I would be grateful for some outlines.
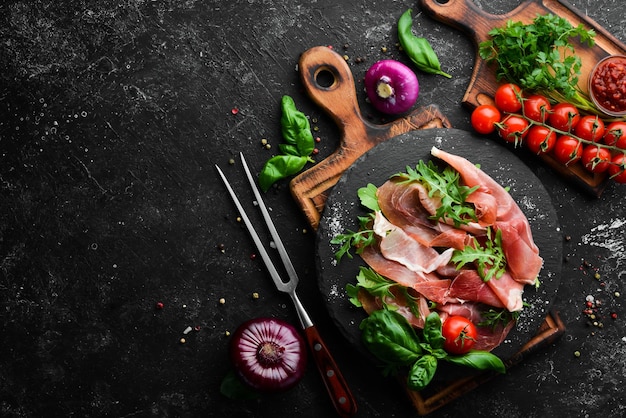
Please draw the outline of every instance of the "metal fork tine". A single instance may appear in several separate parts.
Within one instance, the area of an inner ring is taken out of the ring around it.
[[[252,189],[258,205],[279,253],[281,259],[285,267],[289,279],[296,285],[299,279],[282,241],[277,231],[262,197],[242,152],[240,153],[240,157],[249,182]]]
[[[283,282],[261,240],[234,191],[226,177],[218,165],[215,166],[221,178],[241,216],[268,270],[278,290],[285,292],[289,292],[292,285]]]

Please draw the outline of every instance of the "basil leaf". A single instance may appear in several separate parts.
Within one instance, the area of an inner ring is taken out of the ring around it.
[[[300,171],[309,159],[306,157],[301,157],[290,155],[278,155],[271,158],[266,162],[259,175],[259,185],[264,192],[267,192],[274,183],[279,180],[287,177]]]
[[[298,149],[295,145],[287,144],[279,144],[279,149],[281,153],[286,155],[301,156]]]
[[[242,381],[233,370],[230,370],[223,379],[220,386],[220,392],[225,396],[231,399],[240,401],[260,398],[260,394]]]
[[[380,310],[374,312],[367,318],[362,321],[360,325],[364,345],[381,361],[397,366],[403,366],[411,364],[417,360],[422,352],[419,346],[419,340],[414,330],[407,320],[398,313],[387,310]]]
[[[432,349],[440,349],[444,346],[445,339],[442,334],[442,325],[441,320],[439,316],[436,312],[432,312],[426,317],[423,332],[425,341],[430,345]]]
[[[435,374],[437,367],[437,358],[431,355],[424,355],[417,360],[410,369],[407,379],[407,385],[409,389],[419,391],[426,387],[431,381]]]
[[[452,76],[442,71],[439,60],[430,43],[424,38],[417,37],[413,34],[411,29],[412,25],[411,8],[404,12],[398,21],[398,33],[399,41],[406,54],[417,67],[419,69],[427,73],[438,74],[448,78]]]
[[[506,369],[501,359],[495,355],[486,351],[472,350],[465,354],[457,356],[447,356],[445,360],[452,363],[469,367],[480,370],[492,370],[501,373],[505,373]]]
[[[292,155],[307,156],[313,152],[314,148],[314,140],[311,131],[309,121],[305,114],[297,110],[293,100],[289,95],[284,95],[281,101],[282,112],[281,121],[281,127],[283,138],[287,144],[294,146],[298,153]]]

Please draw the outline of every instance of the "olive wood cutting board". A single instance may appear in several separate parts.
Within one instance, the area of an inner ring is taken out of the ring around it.
[[[494,67],[486,64],[478,55],[478,45],[489,38],[488,32],[494,28],[503,26],[509,20],[530,23],[537,15],[550,13],[561,16],[575,26],[582,24],[588,29],[593,29],[596,33],[594,47],[581,46],[576,40],[572,40],[577,55],[581,58],[582,64],[579,86],[584,92],[588,92],[588,76],[597,62],[606,56],[616,54],[626,55],[626,46],[600,25],[564,0],[527,0],[509,13],[496,15],[488,13],[481,9],[471,0],[418,0],[420,8],[437,20],[465,32],[475,44],[476,52],[473,72],[462,103],[471,109],[481,104],[493,103],[493,96],[499,83],[496,79]],[[566,167],[555,160],[549,155],[541,155],[544,162],[561,175],[577,184],[595,196],[600,196],[608,183],[608,174],[590,174],[579,162]],[[618,6],[615,13],[622,13]]]
[[[349,67],[341,56],[328,47],[321,46],[309,49],[302,54],[299,63],[301,80],[308,95],[334,119],[341,131],[341,137],[337,149],[329,156],[311,168],[294,178],[290,184],[291,193],[313,229],[317,231],[326,201],[333,187],[339,180],[347,169],[360,157],[375,146],[397,136],[416,130],[435,128],[451,128],[449,121],[434,105],[418,108],[407,115],[387,124],[380,125],[374,124],[364,119],[359,108],[354,80]],[[409,398],[420,415],[425,415],[474,389],[495,376],[490,373],[475,374],[450,381],[441,386],[431,387],[421,392],[406,390]],[[551,343],[563,333],[565,328],[558,315],[554,312],[547,315],[533,338],[523,345],[521,349],[505,362],[506,366],[510,367],[522,361],[526,356]]]

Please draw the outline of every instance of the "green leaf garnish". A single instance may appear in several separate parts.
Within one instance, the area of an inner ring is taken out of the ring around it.
[[[441,171],[434,162],[430,161],[426,163],[420,160],[415,169],[407,166],[406,173],[399,173],[394,176],[403,179],[402,181],[411,182],[415,181],[421,183],[427,188],[429,197],[440,199],[441,204],[432,219],[444,222],[450,220],[457,226],[477,220],[474,206],[466,201],[467,197],[479,187],[477,186],[472,188],[460,184],[460,174],[452,168],[447,166]]]
[[[451,260],[459,269],[469,263],[475,263],[479,276],[486,282],[493,278],[499,279],[506,270],[506,258],[502,246],[501,231],[497,230],[492,240],[492,231],[489,226],[487,229],[487,239],[484,246],[481,246],[477,239],[473,237],[473,245],[468,245],[462,250],[454,250]]]

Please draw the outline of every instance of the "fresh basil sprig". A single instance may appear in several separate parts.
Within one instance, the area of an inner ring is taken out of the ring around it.
[[[505,374],[506,369],[501,359],[490,352],[477,350],[472,350],[462,355],[450,355],[442,348],[445,340],[442,334],[442,325],[439,315],[434,311],[425,318],[424,330],[421,337],[402,315],[393,311],[382,309],[374,312],[367,318],[362,321],[360,325],[364,345],[385,365],[384,374],[395,373],[404,368],[408,368],[407,388],[418,391],[424,389],[432,380],[435,374],[439,360],[448,362],[481,370],[490,370]]]
[[[418,69],[427,73],[441,75],[447,78],[451,78],[452,76],[442,71],[439,58],[426,38],[415,36],[412,32],[412,19],[411,14],[412,10],[408,9],[405,13],[402,14],[398,21],[398,35],[400,44],[405,52],[412,62],[416,65]]]
[[[298,111],[292,98],[287,95],[283,95],[281,102],[282,115],[281,118],[281,130],[284,142],[278,145],[282,154],[277,155],[271,158],[266,162],[259,175],[259,185],[264,192],[268,191],[271,186],[277,181],[295,174],[301,171],[307,162],[314,162],[310,156],[315,147],[309,121],[307,117],[302,112]]]

